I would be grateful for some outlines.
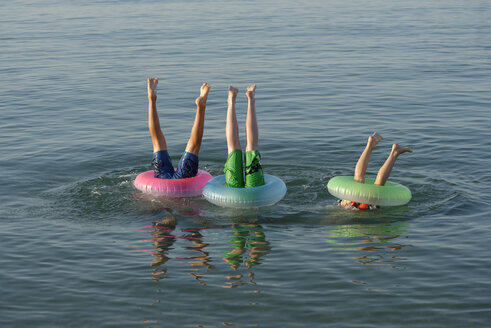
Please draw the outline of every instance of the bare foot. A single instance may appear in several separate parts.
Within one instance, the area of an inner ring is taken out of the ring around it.
[[[250,99],[254,99],[255,94],[256,84],[254,84],[252,85],[248,87],[247,86],[246,92],[246,96]]]
[[[152,97],[152,98],[156,97],[156,91],[158,83],[158,78],[148,78],[147,83],[148,81],[148,87],[147,85],[148,93],[148,97]]]
[[[393,144],[392,149],[392,153],[396,154],[397,156],[403,153],[408,152],[412,153],[413,151],[408,147],[404,147],[397,144]]]
[[[239,90],[234,87],[231,84],[229,87],[228,102],[231,103],[235,103],[236,97],[239,91]]]
[[[200,90],[200,95],[196,100],[195,102],[197,106],[205,106],[206,104],[207,98],[210,88],[209,84],[205,82],[201,87]]]
[[[372,148],[373,149],[382,139],[383,141],[383,137],[376,132],[374,132],[368,139],[367,146]]]

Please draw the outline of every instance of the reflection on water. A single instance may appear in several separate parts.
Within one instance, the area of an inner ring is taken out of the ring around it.
[[[407,260],[395,254],[395,252],[400,250],[404,247],[411,246],[404,243],[405,234],[407,227],[407,222],[391,222],[389,223],[367,224],[354,224],[338,225],[332,226],[329,230],[327,242],[333,244],[339,251],[348,252],[349,254],[358,253],[351,258],[362,264],[389,265],[391,268],[398,269],[402,268],[401,263]]]
[[[174,231],[178,223],[176,216],[169,212],[169,215],[163,217],[157,221],[153,222],[152,229],[143,231],[152,234],[152,240],[143,240],[139,242],[151,242],[154,248],[152,255],[154,259],[150,266],[154,267],[152,274],[152,279],[157,282],[165,277],[168,269],[162,266],[171,259],[170,253],[177,239],[184,239],[191,243],[184,249],[198,253],[194,255],[176,258],[183,260],[187,260],[191,267],[191,275],[203,285],[207,285],[204,280],[205,275],[199,272],[198,268],[194,267],[205,267],[207,273],[212,267],[209,253],[204,249],[209,245],[203,241],[203,237],[201,230],[208,227],[196,228],[191,228],[183,229],[184,234],[180,236],[176,235]]]
[[[183,230],[189,234],[184,237],[189,240],[194,245],[186,247],[186,249],[198,252],[199,254],[195,256],[189,257],[189,264],[193,267],[197,266],[198,268],[191,268],[191,275],[203,285],[206,286],[206,284],[204,281],[205,275],[199,272],[199,266],[200,267],[205,267],[207,272],[214,267],[211,264],[211,259],[209,253],[203,249],[209,245],[203,241],[203,236],[201,233],[201,228],[189,228],[187,229]]]
[[[161,283],[172,276],[168,281],[174,284],[183,282],[187,285],[186,279],[180,279],[189,275],[205,287],[215,287],[220,290],[229,289],[245,286],[252,288],[251,293],[246,296],[246,305],[255,307],[259,305],[260,290],[256,286],[256,279],[253,268],[263,262],[266,254],[271,250],[270,244],[267,240],[262,226],[257,223],[258,218],[242,219],[234,219],[230,225],[217,225],[198,216],[181,216],[182,212],[174,212],[168,208],[166,215],[156,220],[142,232],[149,234],[152,239],[140,240],[140,243],[148,243],[153,249],[148,250],[151,254],[153,259],[150,265],[153,269],[150,278],[157,283]],[[154,304],[160,303],[163,297],[161,293],[167,289],[160,285],[156,290],[158,296]],[[215,229],[219,230],[218,239],[212,234],[206,234],[205,230]],[[144,319],[143,324],[158,324],[159,320],[152,320]],[[224,244],[224,240],[229,240],[229,249],[220,248]],[[235,326],[233,322],[221,322],[225,326]],[[221,250],[214,256],[210,255],[216,248]],[[217,242],[212,244],[208,240],[214,240]],[[182,274],[176,279],[180,269]],[[196,327],[205,327],[197,323]],[[180,256],[183,252],[187,256]]]
[[[168,269],[165,265],[170,259],[186,260],[190,267],[190,275],[202,285],[207,286],[206,280],[216,265],[212,265],[212,257],[209,250],[210,244],[205,241],[203,230],[208,229],[224,229],[229,227],[224,225],[214,225],[206,220],[193,220],[194,227],[182,228],[183,235],[175,232],[178,222],[177,218],[170,209],[167,209],[168,214],[153,222],[152,226],[146,227],[147,229],[140,231],[151,235],[151,239],[142,240],[138,243],[148,243],[153,246],[153,250],[149,250],[153,257],[152,268],[152,280],[157,282],[167,277]],[[229,243],[231,249],[224,254],[219,255],[222,259],[221,263],[229,265],[236,272],[242,264],[247,273],[225,274],[226,281],[222,288],[233,288],[244,285],[255,285],[254,274],[251,270],[254,266],[261,264],[265,256],[271,249],[270,243],[266,239],[264,231],[261,225],[257,223],[257,218],[235,220],[231,225],[230,239]],[[185,240],[189,242],[181,249],[175,249],[176,240]],[[193,252],[193,255],[177,257],[170,253],[180,254],[183,250]]]
[[[177,220],[173,217],[164,217],[158,222],[154,222],[152,234],[152,239],[155,250],[152,254],[154,258],[154,262],[150,265],[155,268],[152,274],[153,275],[152,280],[157,281],[163,278],[167,272],[167,269],[160,266],[164,265],[169,259],[168,254],[176,240],[176,236],[173,235],[173,232],[177,224]]]
[[[230,243],[232,250],[227,253],[222,259],[230,265],[233,270],[237,270],[242,263],[246,268],[251,269],[253,266],[261,264],[262,258],[269,252],[271,248],[269,243],[266,239],[263,229],[259,224],[255,223],[256,219],[250,219],[243,223],[236,223],[232,224],[232,237]],[[246,283],[242,274],[226,276],[227,280],[223,287],[226,288],[233,288],[247,284],[255,284],[254,279],[254,273],[250,270],[247,275],[247,279]]]

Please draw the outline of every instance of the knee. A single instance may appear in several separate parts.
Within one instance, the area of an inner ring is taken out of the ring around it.
[[[197,156],[199,155],[200,146],[198,145],[194,145],[195,144],[191,145],[188,145],[185,150],[186,152],[191,153]]]

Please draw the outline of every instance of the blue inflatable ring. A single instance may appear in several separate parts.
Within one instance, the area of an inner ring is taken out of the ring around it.
[[[265,184],[259,187],[245,188],[233,188],[225,186],[225,175],[218,176],[208,181],[203,190],[203,196],[210,202],[216,205],[224,207],[243,208],[249,208],[267,206],[273,205],[282,199],[286,193],[287,188],[284,182],[279,178],[275,176],[264,174]]]

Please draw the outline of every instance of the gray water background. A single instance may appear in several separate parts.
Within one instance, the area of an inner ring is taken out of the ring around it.
[[[19,0],[0,3],[0,327],[488,327],[491,316],[490,212],[491,156],[491,3],[487,1],[150,1],[70,0],[32,1]],[[238,117],[242,132],[245,124],[245,86],[257,82],[257,109],[264,171],[282,178],[289,188],[286,197],[274,207],[248,211],[225,210],[198,199],[172,201],[144,196],[131,186],[137,174],[150,168],[151,144],[147,128],[146,77],[159,76],[158,106],[171,155],[176,163],[185,147],[194,115],[194,101],[203,82],[211,83],[199,166],[215,176],[221,174],[226,156],[225,123],[227,88],[230,83],[239,88]],[[414,199],[406,206],[369,212],[349,211],[339,208],[324,186],[335,175],[350,175],[368,137],[375,130],[385,137],[372,154],[367,176],[375,176],[395,142],[412,147],[414,153],[401,155],[390,179],[410,187]],[[177,222],[175,228],[158,225],[170,219]]]

